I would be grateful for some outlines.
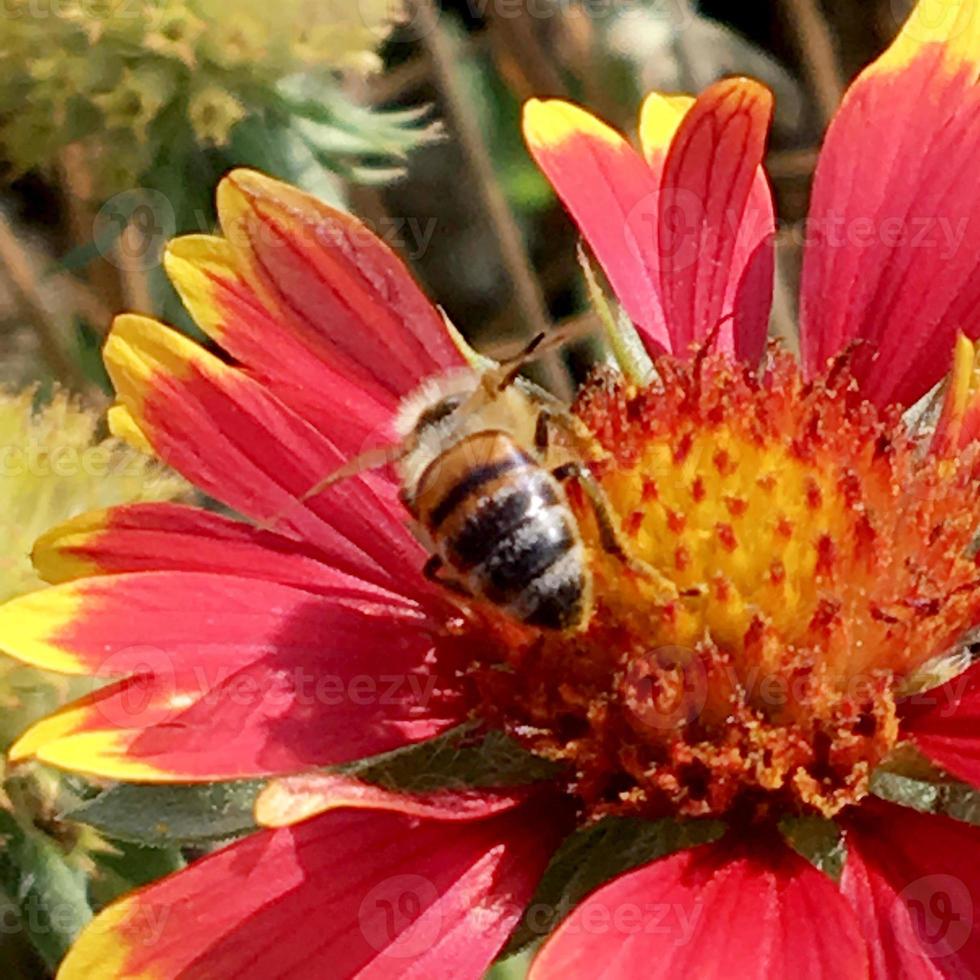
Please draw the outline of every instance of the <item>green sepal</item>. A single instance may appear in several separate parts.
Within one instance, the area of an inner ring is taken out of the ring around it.
[[[922,812],[943,815],[969,824],[980,825],[980,791],[940,772],[935,780],[906,775],[888,770],[879,770],[872,776],[871,791],[881,799]]]
[[[193,846],[206,844],[247,834],[257,829],[253,816],[254,801],[266,780],[256,779],[207,784],[154,786],[119,784],[61,814],[64,818],[82,822],[119,841],[153,847]]]
[[[503,960],[514,955],[551,932],[587,895],[604,883],[632,869],[670,855],[678,851],[714,841],[724,835],[724,824],[714,820],[680,821],[665,819],[653,822],[635,818],[607,817],[591,826],[575,832],[563,843],[547,867],[538,888],[521,921],[498,959]]]
[[[846,846],[841,828],[833,821],[814,815],[787,817],[780,821],[779,828],[785,839],[795,851],[836,882],[840,881],[846,858]]]
[[[476,723],[467,723],[427,741],[338,768],[344,773],[388,789],[410,793],[426,793],[438,790],[519,786],[553,779],[561,773],[561,768],[556,764],[527,752],[514,739],[502,732],[492,730],[483,734]]]
[[[117,840],[152,847],[199,846],[238,837],[259,830],[253,814],[255,800],[269,779],[252,779],[202,784],[146,785],[118,784],[60,814],[64,818],[84,823]],[[325,768],[329,772],[341,772],[395,791],[422,793],[445,789],[516,786],[552,779],[561,771],[557,765],[530,754],[506,734],[494,731],[483,734],[475,723],[460,726],[436,738],[343,766]]]
[[[615,315],[599,284],[592,264],[580,244],[578,251],[578,259],[584,275],[591,305],[600,322],[616,363],[623,374],[632,384],[642,385],[649,383],[655,374],[654,366],[634,325],[622,310]]]

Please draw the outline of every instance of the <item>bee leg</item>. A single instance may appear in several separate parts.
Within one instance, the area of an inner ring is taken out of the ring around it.
[[[425,578],[441,587],[467,598],[472,598],[472,594],[458,581],[440,575],[439,573],[444,567],[444,560],[437,554],[433,554],[428,558],[423,567],[422,572]]]
[[[599,532],[600,542],[604,550],[621,561],[632,571],[641,576],[662,582],[663,578],[652,566],[630,554],[604,490],[587,467],[582,462],[570,462],[555,468],[552,473],[562,484],[568,480],[575,480],[583,490],[595,517]]]
[[[536,421],[534,440],[536,448],[542,453],[546,452],[549,447],[550,441],[550,432],[552,417],[550,413],[546,410],[542,410],[539,414]]]

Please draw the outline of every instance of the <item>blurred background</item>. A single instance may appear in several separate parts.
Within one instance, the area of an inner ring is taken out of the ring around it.
[[[8,0],[0,30],[4,70],[0,98],[0,381],[17,384],[41,381],[92,394],[105,386],[97,352],[112,315],[124,309],[154,313],[191,330],[158,266],[160,245],[173,233],[212,230],[214,183],[234,163],[255,166],[351,208],[405,256],[431,293],[478,346],[532,334],[546,320],[573,317],[585,308],[574,230],[524,150],[518,126],[520,104],[532,94],[578,99],[629,133],[643,92],[652,88],[695,92],[728,73],[751,73],[775,89],[778,107],[769,163],[782,220],[781,277],[773,328],[791,333],[797,248],[792,226],[803,217],[820,137],[849,79],[888,43],[911,5],[904,0],[778,0],[738,5],[712,0],[464,0],[437,5],[396,0],[249,0],[231,5],[216,0]]]
[[[101,414],[110,398],[98,351],[114,314],[124,310],[154,314],[199,337],[162,274],[159,249],[172,234],[213,230],[213,185],[233,165],[255,166],[353,211],[404,257],[429,291],[478,349],[493,351],[534,334],[553,322],[591,316],[577,256],[577,233],[525,152],[519,130],[520,105],[530,96],[563,96],[585,104],[629,134],[641,99],[648,89],[695,92],[727,74],[750,74],[768,83],[778,98],[768,165],[781,216],[773,332],[793,344],[800,234],[820,140],[850,78],[888,44],[912,5],[906,0],[765,0],[750,4],[668,0],[321,0],[6,0],[0,22],[0,535],[0,600],[41,586],[28,561],[31,540],[46,527],[91,507],[127,500],[186,496],[182,482],[108,439]],[[111,828],[100,832],[66,817],[93,789],[46,771],[8,773],[0,805],[0,976],[46,977],[91,912],[124,890],[179,866],[241,828],[227,822],[209,836],[180,835],[148,845]],[[75,693],[59,681],[0,662],[0,748],[25,724]],[[576,353],[551,365],[547,383],[568,390],[587,365]],[[68,448],[67,466],[51,465]],[[503,968],[519,977],[520,962]]]

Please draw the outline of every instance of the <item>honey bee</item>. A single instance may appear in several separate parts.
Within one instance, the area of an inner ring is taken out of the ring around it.
[[[403,401],[394,424],[400,441],[392,450],[372,451],[346,465],[306,493],[307,497],[363,469],[393,462],[400,480],[401,498],[425,538],[431,554],[423,569],[425,576],[458,593],[490,603],[526,625],[546,630],[579,631],[588,626],[593,606],[592,577],[580,527],[564,487],[572,480],[579,484],[593,510],[603,548],[631,564],[605,494],[582,458],[591,437],[560,400],[518,376],[521,368],[545,346],[543,333],[515,358],[483,371],[464,369],[431,378]],[[565,339],[559,330],[546,346],[555,345]]]

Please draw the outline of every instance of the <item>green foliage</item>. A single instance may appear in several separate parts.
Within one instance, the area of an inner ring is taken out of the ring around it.
[[[684,849],[717,840],[724,832],[724,826],[717,821],[704,820],[678,821],[667,819],[653,822],[630,818],[609,817],[575,833],[566,840],[551,861],[523,918],[500,957],[506,959],[549,933],[590,893],[604,883],[632,869]]]
[[[880,769],[872,778],[871,788],[873,793],[881,798],[922,812],[939,814],[980,826],[980,792],[972,787],[944,774],[937,772],[934,777],[914,776]]]
[[[835,822],[816,816],[802,816],[783,819],[780,823],[780,829],[787,841],[798,853],[831,878],[838,882],[843,871],[846,855],[846,848],[841,830]]]
[[[82,869],[67,862],[61,849],[46,835],[18,821],[12,813],[0,808],[0,889],[19,914],[21,924],[34,946],[49,966],[53,967],[58,963],[79,931],[93,915],[88,898],[86,876]]]
[[[252,812],[255,799],[264,784],[264,780],[244,780],[202,785],[141,786],[124,784],[113,787],[63,813],[63,818],[83,822],[121,841],[149,846],[198,846],[242,835],[257,829]]]
[[[157,847],[172,846],[201,846],[250,833],[258,829],[253,816],[254,802],[267,780],[253,779],[208,784],[152,786],[120,784],[100,792],[60,814],[63,819],[81,822],[119,841]],[[423,793],[441,789],[471,787],[516,786],[554,777],[555,766],[524,751],[518,744],[502,733],[477,734],[473,726],[465,725],[429,741],[337,768],[364,781],[410,793]]]
[[[519,786],[555,777],[560,771],[556,765],[529,753],[507,735],[498,731],[491,731],[485,735],[477,733],[474,726],[464,725],[434,739],[344,767],[345,771],[363,780],[391,789],[420,793],[452,788]]]
[[[192,157],[230,147],[238,128],[251,120],[261,119],[269,129],[295,127],[329,170],[349,171],[365,179],[379,179],[391,174],[392,164],[425,133],[412,113],[378,114],[353,106],[338,89],[337,69],[370,69],[378,63],[373,51],[387,33],[396,7],[384,0],[363,0],[357,4],[328,0],[311,7],[299,0],[271,4],[250,0],[231,5],[215,0],[73,0],[45,7],[43,17],[28,0],[14,0],[0,25],[0,51],[12,73],[0,89],[0,144],[4,157],[19,170],[50,167],[68,144],[79,142],[99,200],[140,184],[157,187],[148,177],[167,158],[174,169],[185,170]],[[297,86],[305,88],[304,101],[294,99]],[[211,184],[198,169],[198,182]],[[292,179],[293,173],[277,170],[278,175]],[[259,164],[245,158],[233,162]]]

